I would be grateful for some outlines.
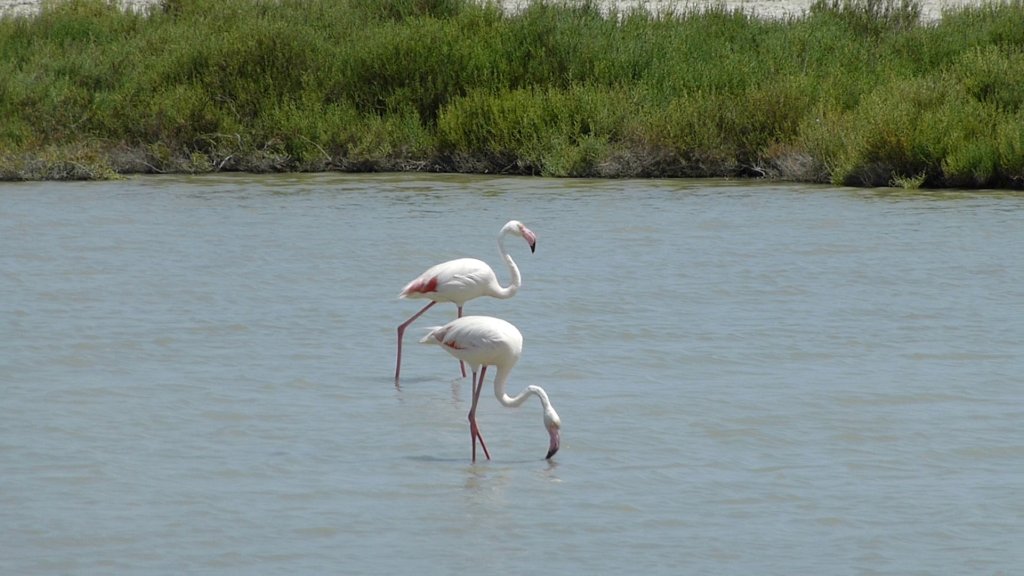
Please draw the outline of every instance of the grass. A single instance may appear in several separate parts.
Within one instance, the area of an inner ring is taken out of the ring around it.
[[[107,178],[134,172],[417,170],[612,177],[749,176],[864,186],[1024,188],[1024,0],[950,9],[936,22],[922,22],[917,0],[818,0],[804,15],[771,21],[716,5],[674,12],[606,11],[598,1],[534,2],[513,13],[496,4],[467,0],[165,0],[145,13],[126,12],[104,0],[48,1],[37,15],[0,18],[0,179]]]

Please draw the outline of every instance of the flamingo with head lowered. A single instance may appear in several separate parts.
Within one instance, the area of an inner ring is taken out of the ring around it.
[[[401,365],[403,336],[407,327],[435,304],[439,302],[453,302],[457,307],[457,317],[462,317],[463,307],[466,301],[482,296],[488,296],[504,299],[514,296],[522,284],[520,271],[504,245],[504,237],[509,236],[519,236],[525,240],[533,253],[536,247],[536,235],[522,223],[512,219],[501,228],[497,240],[499,251],[510,272],[511,284],[506,287],[500,285],[494,272],[485,262],[472,258],[460,258],[435,265],[407,284],[399,294],[399,298],[410,299],[427,299],[432,300],[397,328],[397,354],[395,384],[399,383]],[[465,366],[460,362],[462,377],[466,376]]]
[[[549,446],[546,459],[550,459],[560,448],[560,419],[543,388],[533,385],[528,386],[516,396],[511,397],[506,394],[505,387],[512,369],[521,355],[523,339],[519,330],[513,325],[501,319],[484,316],[464,316],[443,326],[433,328],[420,342],[439,345],[453,356],[470,365],[473,376],[473,395],[471,407],[468,417],[473,445],[472,460],[476,462],[476,443],[479,442],[488,461],[490,456],[479,430],[475,416],[487,366],[495,366],[497,370],[494,380],[494,392],[499,402],[505,407],[519,407],[532,395],[538,396],[542,406],[544,423],[549,435]]]

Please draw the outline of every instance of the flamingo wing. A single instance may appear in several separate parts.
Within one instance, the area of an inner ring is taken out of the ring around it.
[[[434,328],[420,342],[438,344],[452,355],[473,365],[494,365],[500,362],[506,362],[509,357],[518,357],[522,347],[522,337],[518,330],[510,324],[500,319],[481,316],[465,316],[440,327]]]
[[[464,302],[484,294],[486,289],[492,282],[496,283],[496,278],[492,269],[481,260],[470,258],[462,258],[435,265],[405,286],[398,296],[402,298],[428,298],[438,301]]]

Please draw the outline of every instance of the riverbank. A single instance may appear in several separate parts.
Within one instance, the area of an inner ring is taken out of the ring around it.
[[[533,3],[515,12],[462,0],[401,0],[385,4],[369,0],[245,1],[178,0],[144,14],[91,0],[56,4],[31,17],[0,19],[0,76],[10,80],[0,87],[0,179],[107,178],[137,172],[288,171],[437,171],[604,177],[745,176],[872,186],[1023,187],[1024,178],[1024,1],[970,6],[946,12],[939,21],[924,21],[922,5],[910,0],[818,0],[800,17],[766,19],[722,6],[679,13],[616,12],[597,2],[567,4]]]

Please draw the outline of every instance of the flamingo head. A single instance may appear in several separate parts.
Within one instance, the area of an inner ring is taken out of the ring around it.
[[[525,239],[531,249],[531,253],[535,252],[536,246],[536,234],[526,227],[522,222],[515,220],[506,223],[505,228],[511,233],[520,236]]]
[[[549,459],[559,450],[560,444],[560,418],[553,408],[548,407],[544,414],[544,421],[550,437],[549,450],[545,459]]]

